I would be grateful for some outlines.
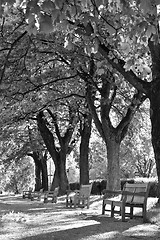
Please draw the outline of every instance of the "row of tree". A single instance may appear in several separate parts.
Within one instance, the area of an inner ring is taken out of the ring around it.
[[[160,129],[159,84],[159,42],[158,7],[159,1],[125,1],[106,1],[102,0],[98,1],[91,0],[77,1],[54,1],[49,0],[41,2],[37,1],[16,2],[16,9],[13,1],[11,7],[9,1],[2,5],[1,38],[1,98],[3,103],[1,107],[3,116],[0,121],[7,126],[11,123],[32,118],[37,123],[39,131],[47,149],[53,159],[56,168],[53,186],[60,185],[61,192],[65,192],[68,184],[65,168],[66,164],[66,156],[71,150],[77,138],[75,130],[78,125],[78,133],[81,137],[80,152],[80,159],[81,179],[88,182],[88,150],[92,120],[105,143],[107,151],[108,167],[107,177],[109,189],[119,188],[120,170],[120,146],[126,135],[132,120],[137,110],[146,99],[150,99],[150,106],[152,130],[152,142],[154,150],[157,170],[158,179],[160,183],[160,164],[159,133]],[[61,111],[62,117],[57,115],[57,111]]]

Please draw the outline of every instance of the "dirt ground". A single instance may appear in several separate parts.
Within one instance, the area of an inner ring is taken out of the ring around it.
[[[12,196],[4,195],[0,195],[0,240],[49,240],[105,240],[103,239],[130,240],[138,239],[153,240],[160,239],[160,207],[154,207],[157,199],[153,198],[148,198],[148,215],[149,222],[144,224],[143,225],[142,218],[126,219],[126,222],[122,222],[118,215],[111,219],[108,211],[106,215],[101,215],[102,199],[100,196],[91,196],[91,203],[89,209],[83,208],[70,209],[65,207],[65,197],[59,197],[57,203],[45,203],[37,201],[32,201],[28,199],[22,199],[21,195]]]

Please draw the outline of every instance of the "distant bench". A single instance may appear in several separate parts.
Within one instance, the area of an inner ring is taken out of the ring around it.
[[[24,200],[26,198],[31,199],[31,197],[32,189],[28,189],[30,190],[23,191],[23,196],[22,196]]]
[[[31,192],[31,198],[30,196],[31,201],[37,200],[41,201],[41,198],[43,193],[43,189],[40,189],[40,191],[37,191]]]
[[[56,203],[57,202],[57,198],[59,191],[59,187],[56,188],[52,191],[48,191],[44,192],[44,203],[53,202],[51,203]]]
[[[146,216],[147,200],[149,192],[150,187],[150,183],[134,183],[132,184],[126,183],[124,186],[122,191],[117,191],[103,190],[103,194],[104,194],[103,198],[102,209],[102,214],[105,214],[105,210],[106,211],[111,211],[111,217],[114,217],[114,213],[118,213],[121,215],[122,219],[122,221],[125,221],[125,216],[130,216],[128,217],[133,218],[133,211],[134,207],[138,208],[142,208],[142,212],[143,222],[146,222]],[[120,200],[114,198],[112,199],[107,199],[108,195],[106,194],[121,194],[121,196]],[[129,207],[131,209],[130,210],[129,214],[126,213],[125,211],[125,207]],[[107,210],[106,207],[107,203],[108,204],[111,206],[110,210]],[[119,211],[115,210],[115,207],[119,207]]]
[[[23,191],[23,199],[28,198],[32,200],[30,201],[32,201],[36,200],[41,201],[43,195],[44,197],[44,203],[53,202],[51,203],[56,203],[57,201],[57,199],[59,191],[59,187],[56,188],[52,191],[44,191],[44,193],[42,188],[40,191],[34,191],[30,190],[26,191]]]

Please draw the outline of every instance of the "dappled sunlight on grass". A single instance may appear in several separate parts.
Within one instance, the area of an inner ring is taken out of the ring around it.
[[[42,211],[49,210],[53,210],[53,208],[29,208],[28,211]]]
[[[118,236],[119,235],[121,234],[117,231],[110,231],[112,232],[107,232],[100,234],[102,233],[98,234],[95,234],[88,237],[87,240],[100,239],[101,240],[112,239]],[[80,240],[84,240],[87,238],[80,238],[82,239],[78,239]]]
[[[128,229],[125,231],[123,233],[124,236],[129,236],[136,237],[136,236],[140,237],[144,236],[145,237],[152,237],[157,235],[157,231],[159,230],[159,227],[155,225],[145,224],[141,224],[143,225],[137,225]]]

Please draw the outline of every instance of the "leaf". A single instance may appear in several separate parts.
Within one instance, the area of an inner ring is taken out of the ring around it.
[[[154,6],[153,8],[152,4],[150,0],[141,0],[140,7],[143,11],[144,13],[145,14],[150,13],[151,14],[153,10]]]
[[[52,10],[52,14],[51,12],[53,22],[55,22],[55,21],[57,18],[59,14],[59,10],[57,9]]]
[[[88,0],[82,0],[81,3],[84,8],[87,8],[88,4]]]
[[[145,65],[143,65],[143,69],[145,73],[150,74],[151,72],[151,68],[149,66]]]
[[[146,35],[149,39],[150,38],[152,34],[156,34],[156,28],[152,25],[148,25],[148,27],[146,31]]]
[[[57,8],[60,9],[62,8],[64,1],[65,0],[56,0],[54,1],[55,3]]]
[[[2,17],[3,13],[3,9],[1,5],[0,6],[0,19]]]
[[[130,47],[129,43],[125,42],[122,42],[120,45],[121,50],[126,54],[128,54],[130,51]]]
[[[20,6],[23,1],[24,0],[16,0],[14,4],[14,8],[15,6],[16,8]]]
[[[5,0],[5,1],[3,1],[4,3],[7,3],[7,5],[14,5],[16,3],[16,0]],[[1,2],[2,2],[2,1]]]
[[[5,5],[4,7],[4,11],[3,15],[6,16],[11,12],[8,10],[10,10],[8,5]]]
[[[94,40],[94,45],[92,46],[91,51],[93,53],[97,53],[98,51],[99,46],[99,42],[97,38]]]
[[[98,69],[97,72],[98,75],[103,75],[105,73],[104,69],[100,68],[102,69]]]
[[[51,16],[45,14],[41,14],[40,16],[40,20],[39,22],[40,26],[39,30],[40,28],[40,32],[43,32],[48,34],[49,33],[53,31],[53,25]]]
[[[45,0],[41,6],[42,9],[46,12],[51,11],[55,9],[55,4],[50,0],[46,0],[46,2]]]
[[[70,14],[71,16],[75,16],[76,14],[76,10],[75,6],[71,6],[70,10]]]
[[[69,50],[72,50],[74,45],[73,44],[73,43],[66,38],[65,40],[64,47],[65,48]]]
[[[106,27],[108,31],[110,34],[110,35],[114,35],[116,32],[117,31],[113,28],[115,27],[113,27],[109,24],[106,23]]]
[[[29,12],[32,13],[39,14],[41,10],[39,5],[37,4],[38,0],[34,0],[36,1],[31,1],[27,2],[27,7],[25,8],[28,8]]]
[[[90,57],[91,53],[91,47],[87,45],[84,49],[85,53],[89,55]]]
[[[138,32],[143,33],[141,32],[145,32],[143,31],[148,27],[148,23],[145,21],[140,22],[136,27],[137,29],[138,27]]]
[[[130,70],[134,64],[134,63],[133,59],[129,59],[125,64],[124,66],[125,70],[126,71],[130,71]]]
[[[96,5],[98,8],[103,5],[104,5],[104,0],[96,0]],[[108,1],[106,1],[105,3],[107,6],[108,2]],[[107,2],[107,3],[106,4],[106,2]]]

